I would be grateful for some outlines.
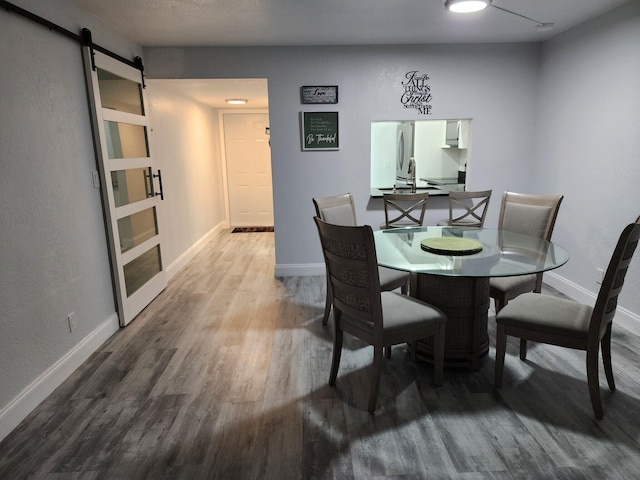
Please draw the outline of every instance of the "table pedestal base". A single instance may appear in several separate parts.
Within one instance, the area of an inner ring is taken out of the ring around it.
[[[422,274],[413,275],[411,287],[411,295],[437,307],[443,311],[447,316],[445,339],[445,366],[452,367],[466,367],[476,371],[479,367],[480,359],[489,353],[489,340],[487,330],[488,314],[490,299],[488,278],[451,277]],[[431,362],[433,361],[433,347],[432,338],[427,339],[416,343],[416,359]]]

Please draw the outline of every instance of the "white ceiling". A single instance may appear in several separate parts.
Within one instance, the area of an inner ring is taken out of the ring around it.
[[[158,87],[165,91],[186,96],[212,107],[220,109],[246,110],[253,109],[268,109],[268,88],[266,79],[205,79],[183,80],[154,80],[148,79],[147,81],[153,88]],[[225,99],[245,98],[249,102],[244,105],[227,105]]]
[[[444,43],[515,42],[543,41],[603,13],[634,0],[494,0],[493,4],[542,23],[554,22],[554,28],[547,32],[538,32],[535,22],[493,7],[474,14],[461,15],[446,12],[443,0],[108,0],[75,0],[78,5],[127,38],[144,46],[246,46],[377,45]],[[225,81],[214,86],[210,81],[183,81],[163,81],[166,88],[176,88],[219,108],[221,99],[239,96],[250,99],[246,108],[266,108],[266,81]],[[211,93],[219,89],[220,95]]]
[[[494,0],[494,5],[542,22],[553,22],[556,26],[551,32],[541,33],[536,31],[535,23],[495,8],[489,8],[481,12],[465,15],[449,13],[444,8],[444,0],[108,0],[76,0],[77,4],[126,37],[144,46],[205,46],[348,45],[539,41],[555,35],[625,3],[631,0]]]

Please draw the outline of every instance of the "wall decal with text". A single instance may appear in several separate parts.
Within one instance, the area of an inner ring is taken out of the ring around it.
[[[427,82],[430,77],[426,74],[420,74],[417,70],[406,72],[402,82],[403,92],[401,98],[401,102],[404,108],[417,110],[419,114],[430,115],[432,110],[431,99],[432,101],[431,88]]]

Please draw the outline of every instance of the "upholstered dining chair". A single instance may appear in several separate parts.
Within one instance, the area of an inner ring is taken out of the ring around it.
[[[538,195],[517,193],[505,191],[502,195],[502,199],[499,216],[498,229],[524,234],[543,239],[550,240],[563,196],[559,195]],[[522,293],[531,292],[540,293],[542,284],[542,273],[508,277],[495,277],[490,279],[490,297],[494,299],[496,314],[511,300]]]
[[[316,216],[314,220],[317,226],[330,280],[334,310],[334,339],[332,361],[329,380],[331,386],[335,385],[341,357],[344,331],[373,345],[373,368],[368,403],[368,413],[375,413],[381,376],[384,348],[403,343],[412,343],[411,353],[415,360],[415,341],[433,336],[434,350],[434,381],[436,385],[442,385],[444,360],[444,341],[446,317],[439,309],[412,297],[395,292],[381,292],[373,232],[370,226],[344,226],[327,223]]]
[[[423,224],[427,202],[429,195],[428,191],[420,193],[384,193],[383,197],[385,217],[385,223],[380,226],[384,229],[406,227],[409,226],[420,226]]]
[[[481,228],[483,227],[492,192],[492,190],[485,190],[483,191],[451,191],[448,196],[449,200],[449,218],[439,221],[436,225],[443,226],[477,227]]]
[[[586,364],[588,388],[593,409],[598,420],[604,416],[600,392],[598,369],[599,350],[601,349],[606,378],[611,391],[615,390],[611,358],[611,334],[613,319],[616,311],[617,299],[622,289],[627,270],[640,238],[640,216],[635,223],[629,224],[622,232],[612,255],[598,294],[594,308],[569,299],[535,293],[526,293],[513,300],[498,313],[497,318],[495,377],[495,387],[502,387],[507,336],[518,337],[525,342],[520,342],[520,360],[526,359],[526,340],[530,340],[565,347],[586,351]]]
[[[333,224],[349,226],[357,226],[355,209],[353,196],[349,193],[344,194],[327,197],[314,198],[313,201],[317,216],[324,221]],[[390,291],[400,288],[402,293],[407,294],[410,280],[409,273],[396,270],[384,267],[379,267],[379,277],[382,291]],[[329,279],[327,274],[326,298],[323,319],[323,324],[327,324],[332,306],[331,299],[332,297],[330,287]]]

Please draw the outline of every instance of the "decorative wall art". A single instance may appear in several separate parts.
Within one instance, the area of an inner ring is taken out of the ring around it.
[[[338,112],[301,112],[301,142],[303,151],[314,151],[339,150]]]
[[[432,110],[431,102],[432,98],[430,85],[427,83],[430,78],[427,74],[420,74],[417,70],[406,72],[401,84],[403,89],[401,97],[401,103],[405,109],[415,109],[419,114],[426,115],[430,115]]]
[[[301,86],[301,104],[338,104],[338,86]]]

